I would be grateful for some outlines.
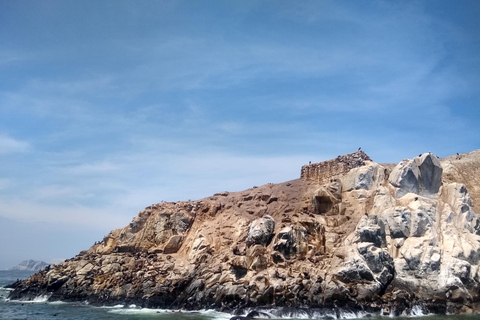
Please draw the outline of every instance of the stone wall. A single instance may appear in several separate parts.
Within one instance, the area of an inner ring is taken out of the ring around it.
[[[334,159],[302,166],[301,171],[301,180],[308,180],[318,182],[322,184],[327,183],[334,177],[346,173],[352,169],[364,165],[366,161],[371,161],[368,155],[362,150],[358,150],[358,151],[348,154],[340,156]]]

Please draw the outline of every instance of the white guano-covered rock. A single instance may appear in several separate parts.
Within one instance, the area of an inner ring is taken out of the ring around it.
[[[389,182],[394,186],[398,188],[396,195],[396,197],[401,197],[408,193],[413,193],[418,194],[419,190],[419,180],[420,172],[418,167],[415,161],[411,160],[403,160],[394,168],[390,174],[389,178]]]
[[[458,228],[464,228],[475,234],[480,235],[480,220],[473,210],[471,198],[465,185],[458,183],[452,183],[444,186],[443,196],[446,203],[443,214],[444,216],[444,221],[449,224],[453,224]]]
[[[430,153],[424,153],[421,157],[413,159],[417,162],[420,173],[420,179],[419,183],[420,191],[420,195],[427,195],[436,194],[439,190],[442,183],[442,176],[443,170],[440,162],[437,156]]]
[[[391,238],[406,238],[410,236],[411,213],[409,209],[405,207],[396,207],[385,210],[382,215],[382,219]]]
[[[412,193],[424,196],[433,196],[438,192],[441,185],[442,174],[443,170],[441,166],[440,162],[436,156],[430,153],[426,153],[411,160],[403,160],[393,169],[389,177],[389,182],[398,189],[396,193],[396,197],[399,198],[409,193]]]
[[[367,165],[350,170],[346,176],[343,182],[343,186],[346,191],[359,190],[370,190],[376,188],[383,180],[385,176],[385,169],[378,164],[369,161]]]

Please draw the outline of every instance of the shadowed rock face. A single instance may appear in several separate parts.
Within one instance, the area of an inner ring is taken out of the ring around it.
[[[275,220],[267,215],[263,217],[255,220],[250,224],[246,241],[247,246],[250,246],[256,244],[268,245],[271,241],[274,235],[275,224]]]
[[[429,153],[401,162],[390,171],[391,166],[374,163],[362,150],[321,163],[316,163],[302,167],[302,178],[279,184],[268,184],[240,192],[224,192],[196,201],[154,204],[139,212],[127,227],[113,231],[100,242],[60,265],[41,271],[18,285],[11,295],[12,299],[32,299],[39,295],[49,294],[50,300],[85,301],[99,305],[131,303],[146,307],[199,309],[210,308],[229,310],[256,307],[300,307],[321,308],[343,306],[380,311],[388,308],[392,314],[409,313],[414,306],[423,308],[424,312],[449,313],[477,311],[479,306],[480,270],[480,219],[474,211],[474,206],[480,195],[480,151],[441,159]]]
[[[411,160],[404,160],[396,166],[390,175],[389,181],[394,186],[399,188],[396,195],[397,197],[401,197],[408,193],[413,193],[425,196],[432,196],[437,193],[441,185],[442,173],[443,169],[438,158],[430,153],[426,153]]]

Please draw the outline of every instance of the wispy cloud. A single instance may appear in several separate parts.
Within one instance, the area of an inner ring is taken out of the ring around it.
[[[11,137],[7,135],[0,135],[0,155],[2,155],[14,153],[23,153],[29,151],[31,147],[29,143],[25,141],[19,140]]]
[[[84,163],[79,165],[68,167],[63,168],[64,171],[73,175],[83,175],[96,174],[109,173],[117,171],[117,173],[120,168],[118,164],[115,164],[109,161],[103,161],[96,163]]]
[[[11,219],[16,221],[53,223],[63,225],[77,225],[85,227],[103,229],[110,224],[113,227],[122,227],[131,219],[126,216],[123,216],[116,211],[112,210],[106,212],[100,208],[91,208],[79,206],[64,207],[43,205],[33,202],[15,201],[17,200],[9,201],[0,198],[0,216]]]

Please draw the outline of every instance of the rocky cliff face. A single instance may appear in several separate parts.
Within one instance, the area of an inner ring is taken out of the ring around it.
[[[86,300],[96,304],[133,303],[147,307],[199,309],[210,308],[229,310],[254,307],[303,308],[345,307],[381,313],[408,314],[419,308],[425,312],[444,313],[472,312],[479,309],[480,269],[480,218],[474,212],[473,200],[480,201],[480,151],[440,159],[429,153],[401,162],[397,166],[376,164],[362,150],[321,163],[303,166],[300,179],[278,184],[270,184],[235,193],[223,192],[198,201],[154,204],[141,211],[126,228],[113,231],[100,242],[70,260],[34,275],[16,288],[11,299],[26,299],[49,293],[51,300]]]

